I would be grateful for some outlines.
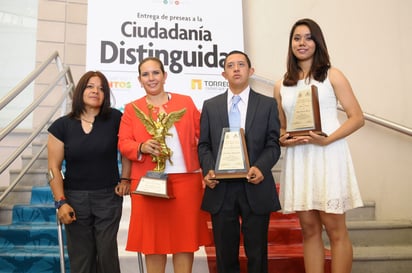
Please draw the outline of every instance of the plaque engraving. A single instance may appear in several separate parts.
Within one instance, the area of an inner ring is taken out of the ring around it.
[[[161,172],[153,171],[148,171],[146,175],[142,177],[137,186],[136,190],[132,193],[151,196],[158,197],[166,198],[171,199],[169,198],[174,198],[173,195],[172,190],[170,186],[167,182],[167,174]]]
[[[219,149],[218,155],[215,167],[215,171],[216,179],[244,178],[246,178],[248,172],[250,167],[249,161],[243,128],[223,128],[222,133]]]
[[[289,133],[289,137],[301,136],[305,136],[309,135],[309,130],[317,134],[327,136],[322,130],[320,115],[318,95],[317,87],[313,84],[310,88],[302,90],[298,92],[295,105],[293,111],[293,115],[290,121],[288,121],[287,128],[287,133]]]

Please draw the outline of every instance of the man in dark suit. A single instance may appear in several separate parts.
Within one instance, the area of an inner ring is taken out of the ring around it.
[[[276,101],[272,98],[257,93],[249,87],[249,78],[254,72],[249,57],[241,51],[232,51],[225,57],[223,77],[229,82],[229,89],[222,94],[205,101],[202,107],[200,136],[198,150],[206,187],[201,208],[211,214],[214,240],[216,248],[217,269],[218,273],[240,273],[239,257],[240,231],[243,233],[245,251],[248,259],[248,273],[268,273],[267,241],[269,221],[271,212],[279,210],[280,206],[275,184],[271,170],[280,156],[279,133],[280,126]],[[240,114],[240,127],[245,129],[245,138],[250,164],[250,168],[245,178],[224,179],[216,180],[215,175],[215,166],[219,150],[220,141],[223,128],[236,127],[229,124],[229,111],[234,95],[239,95],[241,100],[237,104]]]

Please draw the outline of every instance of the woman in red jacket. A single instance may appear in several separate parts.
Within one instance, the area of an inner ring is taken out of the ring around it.
[[[200,113],[189,96],[164,91],[164,84],[167,76],[162,63],[159,59],[150,57],[143,60],[139,65],[139,80],[146,92],[145,96],[126,105],[119,129],[119,148],[122,154],[132,161],[131,181],[131,191],[134,191],[148,171],[159,170],[167,174],[167,181],[174,198],[169,199],[141,194],[132,194],[132,207],[128,238],[126,250],[141,252],[145,254],[146,266],[148,273],[165,272],[167,254],[173,254],[174,272],[191,272],[195,252],[202,245],[208,244],[210,240],[206,220],[207,215],[199,209],[203,193],[201,172],[197,152],[197,144],[199,135]],[[170,128],[156,127],[155,122],[161,122],[162,118],[178,112],[184,114],[174,120],[173,124],[169,124]],[[160,134],[165,138],[164,142],[155,133],[156,128],[168,130]]]

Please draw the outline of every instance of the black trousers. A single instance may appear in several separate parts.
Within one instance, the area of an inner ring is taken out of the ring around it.
[[[245,253],[248,259],[248,273],[268,273],[268,256],[267,249],[268,239],[267,241],[270,214],[257,215],[251,210],[247,200],[244,182],[220,182],[227,183],[226,194],[223,205],[219,212],[212,215],[212,220],[213,232],[216,250],[217,268],[218,273],[240,273],[239,257],[240,233],[243,233]]]
[[[71,224],[65,226],[67,241],[67,245],[71,272],[82,273],[120,273],[120,269],[118,253],[117,236],[122,210],[122,204],[123,198],[115,194],[114,187],[107,189],[88,191],[65,190],[65,195],[69,203],[75,210],[77,220]]]

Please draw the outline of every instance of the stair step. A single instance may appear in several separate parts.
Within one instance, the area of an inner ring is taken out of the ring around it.
[[[348,228],[352,241],[358,246],[369,246],[398,245],[412,245],[412,221],[408,220],[392,220],[390,221],[360,221],[348,222]]]
[[[348,221],[347,225],[351,240],[354,246],[393,246],[412,245],[412,221],[408,220],[390,220],[388,221]],[[328,239],[325,232],[323,232],[323,238],[326,244],[329,244]]]
[[[292,213],[284,214],[280,212],[272,212],[270,218],[272,220],[285,220],[298,219],[298,217],[296,213]]]
[[[48,246],[53,246],[58,245],[58,238],[57,223],[35,224],[35,225],[31,224],[22,224],[4,225],[0,225],[0,246],[5,247],[12,246],[16,247],[27,246],[27,247],[39,245]],[[63,237],[65,241],[65,232],[63,232]]]
[[[47,140],[48,136],[48,132],[49,131],[45,130],[38,136],[37,140],[33,141],[32,146],[32,154],[37,154],[40,150],[43,145]],[[47,157],[47,148],[43,150],[40,156],[43,157]]]
[[[35,169],[30,169],[22,178],[19,183],[19,185],[24,186],[44,186],[48,185],[48,182],[46,174],[47,172],[47,168],[39,168]],[[14,181],[20,173],[22,171],[19,169],[13,169],[9,171],[10,175],[10,181]]]
[[[17,223],[21,224],[26,223],[37,224],[35,223],[49,222],[56,223],[56,210],[53,205],[49,204],[34,204],[32,205],[15,205],[13,209],[12,223]]]
[[[31,169],[43,169],[47,168],[48,164],[48,159],[47,154],[45,155],[40,155],[36,160],[31,167]],[[32,160],[33,156],[31,155],[23,155],[21,156],[22,160],[22,165],[23,167],[27,166],[30,161]]]
[[[10,204],[1,204],[0,207],[0,225],[6,225],[11,224],[12,220],[13,209],[14,205]]]
[[[360,221],[369,220],[375,220],[375,202],[371,201],[364,201],[364,206],[350,210],[346,213],[346,220],[349,221],[355,221],[362,220]]]
[[[11,224],[12,220],[13,212],[15,204],[23,205],[34,204],[53,204],[53,197],[49,186],[39,186],[35,187],[31,186],[16,186],[12,192],[10,192],[4,201],[0,206],[0,225]],[[2,186],[0,189],[0,195],[7,188]]]
[[[268,245],[290,245],[299,244],[303,241],[301,229],[299,221],[296,219],[292,220],[283,220],[277,221],[271,220],[269,225],[268,240]]]
[[[0,272],[60,272],[60,255],[58,237],[58,230],[56,216],[56,209],[54,208],[53,199],[49,186],[37,187],[26,186],[24,189],[30,188],[31,192],[30,196],[30,204],[2,205],[2,215],[6,210],[10,211],[11,224],[5,225],[0,225]],[[69,264],[67,254],[66,255],[66,272],[69,272]],[[65,232],[62,232],[64,242],[65,240]]]
[[[268,244],[273,245],[281,245],[296,244],[300,244],[303,240],[302,236],[301,229],[298,219],[284,219],[282,220],[278,219],[275,220],[270,220],[269,226],[268,237]],[[213,239],[212,225],[211,222],[208,222],[209,231]],[[241,239],[240,243],[243,244],[243,237],[241,234]]]
[[[271,273],[300,273],[304,272],[303,251],[303,245],[268,245],[268,271]],[[208,258],[209,269],[210,273],[216,273],[216,263],[215,248],[212,246],[205,247]],[[241,267],[241,272],[247,272],[247,259],[242,245],[240,248],[239,258]],[[329,273],[330,271],[331,258],[329,250],[325,249],[325,273]]]
[[[36,187],[33,187],[32,189],[31,202],[29,203],[34,204],[49,204],[53,205],[54,204],[54,200],[53,195],[49,186],[40,186]]]
[[[45,268],[44,272],[60,272],[59,254],[57,238],[56,211],[53,205],[53,198],[48,183],[39,187],[26,186],[18,191],[26,195],[27,204],[15,205],[13,209],[13,225],[0,227],[0,272],[33,272],[28,268]],[[351,211],[347,216],[347,224],[354,246],[354,260],[352,273],[407,273],[412,272],[412,221],[375,221],[374,214],[375,202],[365,202],[365,206]],[[269,239],[269,273],[304,273],[302,240],[299,222],[296,214],[283,214],[275,211],[271,216],[268,239]],[[124,251],[127,235],[130,210],[130,199],[125,197],[121,226],[118,237],[121,268],[136,268],[137,257],[135,252],[128,252]],[[214,246],[204,247],[201,255],[195,255],[195,264],[212,273],[216,273],[216,266]],[[243,245],[240,250],[241,272],[247,272]],[[10,231],[18,238],[4,243],[4,234]],[[330,272],[330,251],[326,250],[326,272]],[[0,209],[12,209],[11,205],[3,204]],[[49,235],[37,237],[41,231],[46,231]],[[28,188],[32,189],[32,193],[27,194]],[[39,244],[47,245],[40,249]],[[170,265],[167,272],[172,272]],[[22,247],[25,242],[27,248]],[[43,178],[45,172],[41,171]],[[0,213],[3,218],[4,211]],[[46,220],[48,224],[41,223]],[[23,257],[23,253],[29,256]]]
[[[16,247],[12,248],[2,247],[0,249],[0,272],[25,272],[29,273],[46,272],[60,272],[60,254],[58,246],[40,247],[38,246],[26,247]],[[68,261],[67,250],[65,250],[65,263],[66,273],[69,273],[69,263]]]
[[[27,204],[31,201],[30,200],[32,192],[32,186],[23,186],[19,185],[14,188],[7,196],[4,200],[3,199],[2,205],[7,204],[15,204],[19,203],[23,204]],[[2,186],[1,188],[0,186],[0,195],[4,193],[7,188],[6,186]]]
[[[45,204],[43,203],[53,204],[53,197],[49,186],[16,186],[6,197],[2,204],[29,204],[27,203],[36,204]],[[5,191],[7,187],[0,187],[0,195]]]
[[[380,246],[354,247],[353,273],[407,273],[412,272],[412,248],[409,244],[408,246]]]

